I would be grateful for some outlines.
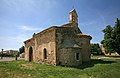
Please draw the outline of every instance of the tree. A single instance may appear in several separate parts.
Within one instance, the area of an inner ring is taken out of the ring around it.
[[[102,52],[98,43],[97,44],[93,44],[89,45],[91,46],[91,54],[93,54],[97,55],[102,54]]]
[[[105,46],[106,51],[110,53],[111,56],[111,53],[115,50],[112,49],[113,45],[112,44],[114,43],[114,39],[112,37],[113,33],[112,35],[113,29],[109,24],[108,26],[105,26],[107,27],[103,30],[104,34],[104,40],[102,41],[103,43],[104,48]]]
[[[120,56],[120,21],[117,17],[117,21],[114,27],[113,34],[114,35],[112,35],[115,42],[114,45],[114,49]]]
[[[24,46],[23,46],[20,48],[19,49],[20,54],[24,52],[25,50]]]
[[[107,27],[103,30],[102,30],[104,34],[104,40],[101,41],[101,45],[102,43],[103,45],[107,52],[108,51],[110,54],[110,56],[112,52],[118,52],[116,53],[120,54],[120,23],[119,22],[120,20],[117,19],[117,21],[114,27],[110,26],[111,25],[105,26]]]

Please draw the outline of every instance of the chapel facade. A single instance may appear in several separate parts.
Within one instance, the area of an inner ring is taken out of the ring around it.
[[[43,64],[59,65],[74,66],[78,66],[82,64],[82,62],[89,61],[90,61],[90,40],[93,38],[89,35],[85,34],[83,34],[78,26],[78,17],[77,13],[75,9],[72,9],[69,14],[69,23],[65,24],[61,26],[53,26],[38,33],[33,35],[32,38],[25,41],[24,40],[25,48],[25,60],[30,61],[34,61]]]

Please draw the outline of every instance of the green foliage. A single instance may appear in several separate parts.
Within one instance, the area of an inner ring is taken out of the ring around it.
[[[101,41],[101,45],[102,43],[107,52],[111,53],[112,52],[118,52],[116,53],[120,54],[120,23],[119,22],[120,20],[117,19],[117,21],[114,27],[110,26],[111,25],[105,26],[107,27],[103,30],[104,36],[104,40]]]
[[[120,54],[120,20],[117,19],[117,21],[114,27],[113,36],[113,38],[115,42],[114,45],[115,43],[114,47],[116,47],[114,49],[117,53],[118,51],[119,56]]]
[[[91,54],[98,55],[102,54],[102,52],[100,48],[99,44],[92,44],[90,45],[91,49]]]
[[[23,45],[20,49],[19,47],[19,52],[20,54],[24,52],[25,50],[24,46]]]
[[[104,30],[102,30],[104,33],[104,39],[108,39],[111,38],[112,34],[111,32],[113,31],[113,28],[109,25],[107,26],[106,27]]]
[[[0,78],[120,78],[119,71],[120,73],[119,67],[120,69],[120,60],[109,60],[111,59],[107,60],[109,59],[100,60],[94,59],[89,62],[84,63],[79,67],[64,67],[60,66],[44,65],[32,62],[20,61],[3,62],[0,62]]]

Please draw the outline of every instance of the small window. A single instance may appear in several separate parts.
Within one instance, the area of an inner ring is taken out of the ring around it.
[[[76,60],[79,60],[79,53],[76,53]]]
[[[47,59],[47,51],[45,47],[43,53],[44,51],[44,59]]]
[[[74,32],[76,33],[78,31],[75,30]]]

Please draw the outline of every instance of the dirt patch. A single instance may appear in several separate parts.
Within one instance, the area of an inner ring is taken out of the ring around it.
[[[31,64],[21,64],[21,67],[27,69],[34,69],[35,67]]]

